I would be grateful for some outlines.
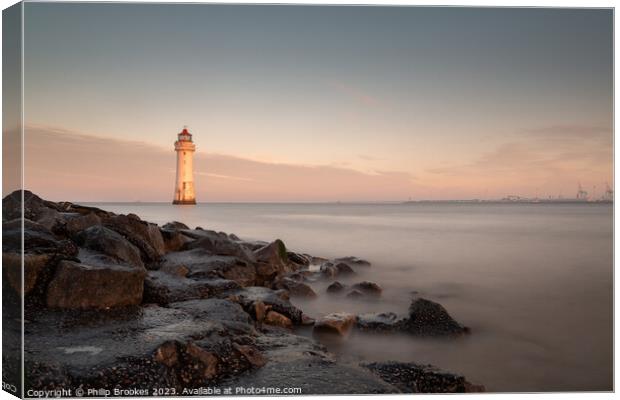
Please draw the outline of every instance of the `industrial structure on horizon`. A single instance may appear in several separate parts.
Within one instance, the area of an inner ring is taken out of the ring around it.
[[[539,202],[547,202],[562,203],[601,202],[608,203],[613,202],[614,194],[609,184],[605,183],[605,190],[601,196],[597,197],[596,194],[596,186],[593,186],[592,192],[591,194],[583,188],[584,187],[579,182],[576,194],[574,198],[565,198],[560,195],[556,197],[550,196],[546,198],[540,198],[537,196],[533,198],[527,198],[514,195],[510,195],[500,200],[502,201],[509,202],[526,202],[530,203]]]

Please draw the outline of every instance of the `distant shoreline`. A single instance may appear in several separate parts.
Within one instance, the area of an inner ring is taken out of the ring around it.
[[[603,204],[610,205],[614,202],[610,200],[586,201],[568,199],[564,200],[551,199],[525,200],[481,200],[474,199],[470,200],[423,200],[401,201],[372,201],[364,202],[360,201],[326,202],[297,202],[259,201],[255,202],[245,201],[225,201],[203,202],[197,202],[196,205],[215,205],[224,204],[247,205],[267,205],[271,204],[276,205],[405,205],[428,204],[478,204],[482,205],[531,204],[556,205],[599,205]],[[124,204],[131,205],[139,204],[144,205],[174,205],[170,202],[166,201],[86,201],[76,201],[75,204],[93,205],[96,204],[113,204],[120,205]],[[180,207],[191,207],[186,205],[177,205]]]

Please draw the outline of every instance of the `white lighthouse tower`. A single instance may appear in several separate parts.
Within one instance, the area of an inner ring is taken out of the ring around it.
[[[195,145],[192,140],[192,136],[188,131],[186,126],[178,135],[178,139],[175,143],[175,150],[177,154],[177,169],[175,190],[173,204],[196,204],[194,187],[193,170],[193,155],[195,151]]]

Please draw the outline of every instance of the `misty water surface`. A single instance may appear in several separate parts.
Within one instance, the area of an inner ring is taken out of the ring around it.
[[[405,313],[413,293],[441,303],[458,321],[472,328],[471,336],[450,340],[354,334],[345,344],[333,349],[343,358],[353,360],[399,360],[433,364],[445,369],[464,374],[471,381],[484,384],[491,391],[606,390],[612,390],[612,232],[612,205],[596,204],[449,204],[435,203],[403,204],[201,204],[195,207],[145,203],[109,204],[96,205],[118,213],[135,213],[143,219],[162,224],[176,219],[191,226],[233,233],[245,239],[273,240],[280,237],[291,250],[326,257],[354,255],[371,261],[373,266],[350,281],[373,280],[385,288],[381,301],[349,301],[328,296],[324,292],[325,284],[314,284],[320,298],[312,301],[295,301],[308,315],[315,316],[334,311],[366,312],[385,311]]]

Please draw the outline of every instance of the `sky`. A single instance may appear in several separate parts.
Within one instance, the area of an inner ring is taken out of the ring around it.
[[[177,133],[187,124],[196,144],[195,183],[198,201],[397,201],[411,199],[501,198],[507,195],[573,197],[580,182],[587,189],[612,184],[613,130],[612,10],[531,9],[163,4],[26,3],[24,35],[25,179],[26,187],[52,200],[91,201],[170,201],[173,193],[175,160],[173,145]]]

